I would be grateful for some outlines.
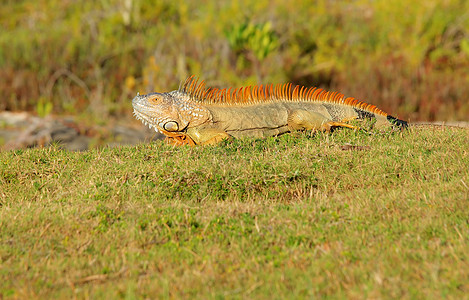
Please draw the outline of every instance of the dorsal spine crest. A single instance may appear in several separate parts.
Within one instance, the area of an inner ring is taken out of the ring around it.
[[[274,84],[249,86],[236,88],[221,89],[209,87],[205,87],[205,81],[200,81],[194,76],[190,76],[184,83],[179,91],[186,93],[192,101],[209,104],[256,104],[269,102],[284,101],[295,102],[299,101],[322,102],[336,103],[350,106],[377,114],[387,116],[387,114],[375,106],[358,100],[352,97],[345,97],[343,93],[326,91],[320,88],[314,87],[296,86],[292,88],[293,84],[291,83],[272,85]]]

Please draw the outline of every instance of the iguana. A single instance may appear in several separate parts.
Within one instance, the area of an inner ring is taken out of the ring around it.
[[[317,130],[328,131],[334,127],[358,128],[348,122],[355,120],[372,119],[375,127],[382,127],[391,126],[402,129],[407,127],[407,122],[391,116],[374,106],[357,100],[353,98],[347,98],[341,93],[326,91],[320,88],[299,86],[293,88],[293,84],[283,84],[223,89],[205,87],[205,83],[192,76],[188,78],[178,90],[164,93],[152,93],[144,95],[137,95],[132,101],[135,116],[146,124],[165,135],[168,141],[176,145],[201,145],[214,144],[228,138],[259,137],[274,136],[297,130]]]

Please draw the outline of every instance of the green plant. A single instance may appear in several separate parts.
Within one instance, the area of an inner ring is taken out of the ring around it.
[[[38,103],[37,101],[36,110],[38,116],[43,117],[47,116],[48,115],[52,112],[53,108],[53,106],[52,102],[49,101],[43,97],[40,97]]]

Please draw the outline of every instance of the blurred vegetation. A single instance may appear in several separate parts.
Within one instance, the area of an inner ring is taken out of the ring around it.
[[[469,0],[433,0],[414,2],[403,0],[310,1],[250,0],[235,1],[129,0],[76,1],[68,0],[2,0],[0,7],[0,110],[30,110],[40,114],[78,114],[94,120],[103,120],[131,115],[130,101],[137,92],[166,91],[176,89],[187,76],[194,74],[204,79],[212,86],[238,86],[247,84],[291,82],[304,85],[325,87],[370,102],[391,113],[410,120],[469,120]]]

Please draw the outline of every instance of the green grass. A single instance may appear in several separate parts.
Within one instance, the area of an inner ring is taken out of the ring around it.
[[[67,152],[56,148],[21,150],[0,153],[0,298],[155,298],[336,298],[466,298],[469,291],[469,155],[467,144],[469,133],[467,129],[414,128],[404,133],[368,133],[344,130],[311,136],[296,134],[261,140],[230,141],[214,147],[173,148],[160,142],[132,147],[92,150],[80,153]],[[347,143],[363,147],[352,150],[342,150]]]

